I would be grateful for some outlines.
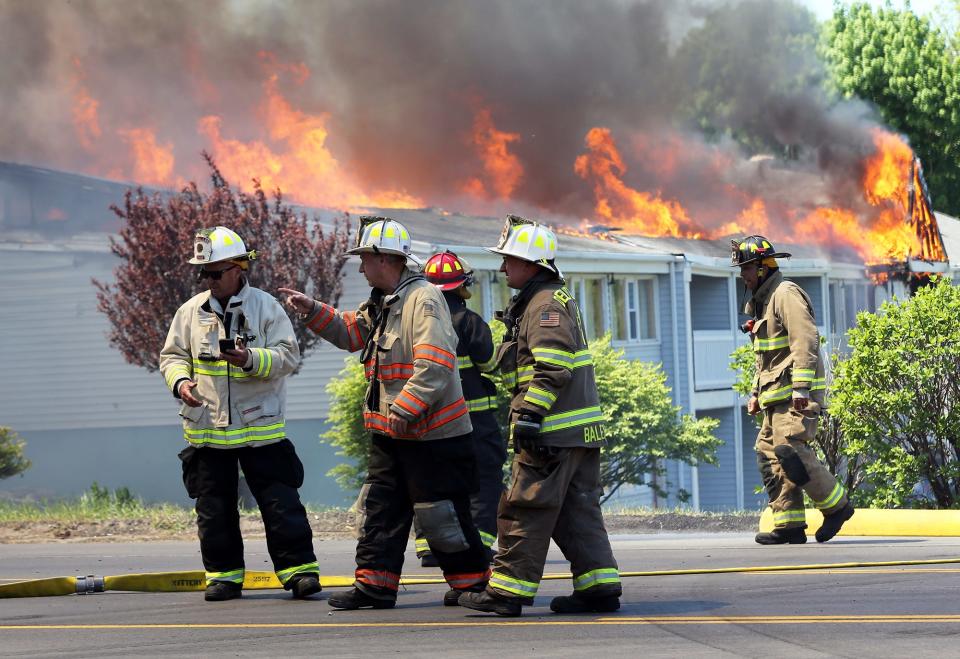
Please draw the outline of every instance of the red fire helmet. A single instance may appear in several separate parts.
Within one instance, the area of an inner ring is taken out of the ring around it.
[[[426,279],[443,291],[452,291],[461,286],[469,286],[473,280],[473,272],[460,259],[455,253],[448,250],[441,253],[435,254],[428,259],[423,269]]]

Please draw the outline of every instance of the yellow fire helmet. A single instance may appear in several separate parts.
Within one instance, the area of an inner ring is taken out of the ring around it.
[[[194,265],[201,265],[231,260],[246,261],[255,258],[254,252],[248,252],[242,239],[237,233],[227,227],[216,226],[199,230],[196,235],[194,247],[194,256],[188,262]]]
[[[515,215],[507,215],[497,247],[487,248],[488,251],[505,256],[511,256],[537,264],[557,274],[561,274],[554,262],[557,246],[557,238],[554,232],[546,226],[534,221]]]
[[[355,246],[344,253],[349,254],[371,253],[382,254],[393,254],[403,256],[418,266],[422,266],[422,261],[411,253],[411,238],[407,229],[400,223],[390,218],[375,216],[361,216]]]

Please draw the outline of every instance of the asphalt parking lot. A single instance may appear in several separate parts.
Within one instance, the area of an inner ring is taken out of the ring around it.
[[[309,601],[293,601],[281,590],[250,590],[239,601],[204,603],[201,592],[175,593],[106,592],[89,595],[0,600],[0,653],[4,656],[160,656],[306,656],[369,657],[375,654],[469,657],[487,655],[579,657],[601,653],[611,656],[885,657],[956,654],[956,636],[960,629],[960,599],[956,595],[960,566],[960,538],[837,538],[831,543],[760,547],[747,532],[726,534],[665,534],[612,536],[621,571],[643,573],[625,580],[623,607],[615,614],[561,616],[549,612],[550,597],[570,592],[569,579],[544,580],[536,601],[520,618],[503,618],[440,605],[445,585],[410,585],[402,591],[395,610],[334,611],[326,603],[330,588]],[[108,575],[200,569],[197,543],[184,542],[155,543],[73,543],[0,545],[1,582],[84,574]],[[316,544],[324,575],[351,575],[353,568],[353,541],[323,541]],[[247,542],[247,567],[251,570],[270,570],[263,541]],[[405,576],[438,577],[439,571],[420,568],[411,551]],[[549,574],[566,573],[564,558],[554,548],[545,571]],[[655,574],[679,570],[693,571],[687,574]],[[761,571],[725,571],[730,568],[749,568]]]

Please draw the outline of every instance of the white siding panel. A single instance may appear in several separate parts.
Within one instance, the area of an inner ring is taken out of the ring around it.
[[[0,333],[0,359],[8,376],[0,380],[0,423],[21,430],[129,427],[177,425],[176,404],[159,375],[129,364],[107,343],[108,319],[96,309],[96,292],[90,279],[112,280],[112,270],[117,262],[113,254],[90,252],[24,251],[4,251],[0,264],[0,309],[4,309]],[[289,418],[294,419],[325,418],[328,406],[325,384],[342,369],[346,353],[325,344],[308,356],[301,373],[288,382]],[[341,306],[354,310],[370,291],[352,259],[347,265]]]

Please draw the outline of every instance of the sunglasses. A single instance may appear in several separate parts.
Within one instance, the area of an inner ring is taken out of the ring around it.
[[[233,266],[223,270],[213,271],[204,269],[200,269],[197,274],[198,281],[202,281],[207,278],[216,281],[222,280],[223,274],[239,266]]]

